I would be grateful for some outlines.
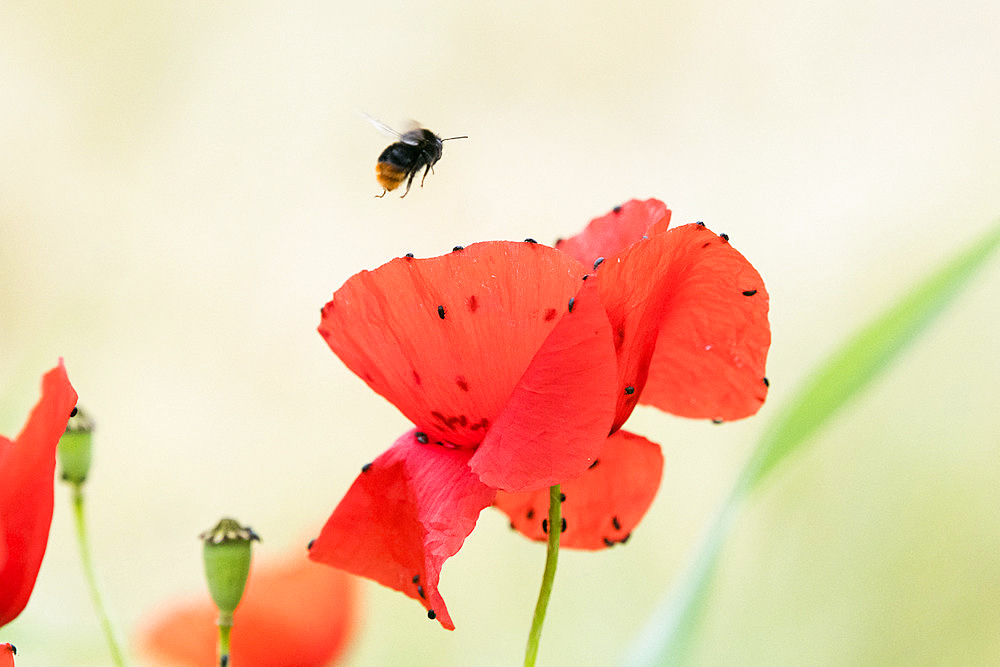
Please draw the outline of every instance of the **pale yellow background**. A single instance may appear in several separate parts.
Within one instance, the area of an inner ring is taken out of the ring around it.
[[[410,250],[423,257],[486,238],[555,240],[630,197],[663,197],[679,222],[704,221],[752,259],[772,296],[771,398],[757,419],[717,427],[640,409],[628,427],[664,445],[667,464],[658,500],[628,546],[597,554],[563,553],[540,655],[541,665],[613,664],[671,582],[765,423],[833,346],[949,254],[979,235],[997,215],[1000,179],[1000,5],[990,0],[945,2],[887,0],[822,3],[778,0],[762,3],[684,2],[477,3],[5,2],[0,10],[0,432],[13,436],[36,397],[39,377],[62,354],[83,403],[99,423],[89,509],[101,577],[114,613],[130,636],[165,599],[202,589],[197,533],[230,514],[262,534],[261,559],[305,548],[360,468],[409,426],[401,416],[342,366],[315,332],[320,307],[348,276]],[[1000,661],[1000,304],[997,261],[890,374],[823,433],[817,447],[789,467],[751,508],[725,557],[698,656],[702,664],[994,664]],[[502,516],[487,510],[462,552],[445,567],[442,589],[458,628],[448,634],[404,596],[367,583],[364,628],[347,659],[353,665],[508,665],[520,662],[543,562],[543,549],[510,533]],[[60,487],[49,549],[31,604],[0,636],[19,645],[18,667],[108,664],[76,559],[66,489]],[[363,120],[360,109],[396,125],[414,117],[445,136],[468,133],[470,140],[448,143],[436,173],[406,198],[375,199],[374,161],[388,141]]]

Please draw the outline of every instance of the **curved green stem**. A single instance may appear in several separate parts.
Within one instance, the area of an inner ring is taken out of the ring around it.
[[[534,667],[536,659],[542,627],[552,589],[557,565],[562,522],[561,515],[561,491],[559,485],[550,487],[550,503],[548,517],[548,531],[547,554],[543,577],[531,629],[529,635],[524,663],[525,667]]]
[[[88,534],[84,512],[84,499],[81,485],[75,483],[72,487],[72,498],[76,528],[81,559],[84,572],[99,621],[106,638],[114,665],[121,667],[125,665],[124,655],[116,637],[114,627],[107,613],[97,582],[90,551]]]

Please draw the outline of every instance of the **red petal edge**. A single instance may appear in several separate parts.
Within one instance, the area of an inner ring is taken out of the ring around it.
[[[566,529],[560,537],[561,547],[592,550],[602,549],[627,541],[653,501],[661,481],[663,457],[659,446],[637,435],[620,430],[608,438],[593,467],[577,478],[563,483],[561,489],[565,497],[561,513],[566,522]],[[512,527],[530,539],[543,542],[548,539],[542,523],[548,516],[549,492],[545,489],[515,494],[499,491],[493,505],[508,515]]]
[[[669,225],[671,212],[662,201],[651,199],[643,201],[633,199],[614,209],[606,215],[592,220],[582,232],[572,237],[557,242],[556,248],[570,255],[588,267],[592,267],[595,261],[601,257],[608,258],[645,236],[665,230]],[[656,225],[655,230],[649,230],[652,225]]]
[[[666,303],[641,402],[683,417],[733,420],[754,415],[763,404],[768,392],[765,367],[771,339],[768,317],[769,296],[759,273],[726,239],[699,225],[686,225],[664,233],[670,242],[669,297]]]
[[[587,269],[565,254],[540,244],[497,241],[474,244],[447,255],[428,259],[398,258],[372,271],[363,271],[348,280],[323,309],[319,331],[335,354],[352,370],[428,435],[429,440],[464,446],[477,446],[507,403],[509,396],[579,288]]]
[[[443,562],[456,553],[473,529],[481,510],[492,503],[496,491],[481,482],[467,467],[472,450],[418,444],[415,429],[398,438],[391,448],[365,467],[334,511],[310,550],[310,559],[369,578],[418,600],[447,630],[455,627],[437,587]]]
[[[13,657],[15,649],[13,645],[9,643],[0,644],[0,667],[14,667],[14,657]]]
[[[29,599],[46,549],[53,508],[53,493],[56,447],[65,429],[71,412],[77,401],[77,394],[70,383],[61,358],[58,366],[47,372],[42,381],[42,395],[15,441],[0,438],[0,536],[7,556],[0,568],[0,627],[10,622],[22,611]]]
[[[733,419],[755,413],[765,398],[764,363],[770,339],[767,317],[768,297],[759,273],[724,239],[701,225],[693,224],[671,229],[635,244],[603,263],[596,274],[614,334],[619,366],[619,399],[614,428],[621,426],[639,401],[682,416]]]
[[[470,462],[470,468],[488,485],[509,491],[522,491],[548,487],[581,474],[593,461],[606,439],[614,414],[616,395],[615,383],[617,367],[610,326],[595,284],[586,281],[573,299],[572,309],[567,302],[557,326],[546,339]]]

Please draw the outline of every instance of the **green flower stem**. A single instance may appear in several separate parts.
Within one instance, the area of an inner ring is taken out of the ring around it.
[[[529,635],[524,663],[525,667],[534,667],[536,660],[541,632],[545,617],[548,603],[551,595],[557,565],[562,522],[561,515],[561,494],[560,485],[550,486],[550,502],[548,518],[548,531],[547,554],[543,577],[531,629]]]
[[[80,551],[81,561],[99,621],[106,638],[114,665],[122,667],[126,664],[122,650],[116,636],[115,629],[108,615],[98,586],[90,550],[88,535],[84,511],[84,498],[81,484],[72,484],[72,498],[77,535]]]
[[[230,638],[233,621],[233,614],[220,611],[219,618],[217,622],[219,633],[218,649],[219,661],[218,663],[220,667],[231,667],[230,658]]]

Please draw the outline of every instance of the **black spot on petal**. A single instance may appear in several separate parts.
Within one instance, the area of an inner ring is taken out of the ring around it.
[[[547,534],[548,532],[548,520],[543,518],[542,523],[542,527],[543,533]]]
[[[770,385],[769,379],[766,377],[764,377],[763,380],[765,387],[769,387]]]
[[[415,574],[412,579],[412,583],[416,584],[419,583],[420,577],[420,575],[419,574]]]
[[[630,385],[625,387],[624,391],[626,395],[630,395],[634,394],[635,390],[636,389],[632,386]]]
[[[403,256],[407,259],[412,259],[414,258],[414,254],[412,253],[407,253]]]
[[[598,465],[599,461],[599,459],[595,459],[593,463],[590,465],[588,469],[592,469]]]
[[[372,465],[371,461],[368,463],[364,464],[361,469],[362,473],[365,473],[369,471]]]
[[[426,599],[423,587],[419,585],[417,587],[417,592],[420,598],[422,599]]]
[[[459,252],[463,250],[464,250],[464,246],[460,245],[456,245],[455,247],[454,245],[452,252]]]
[[[719,418],[716,418],[711,420],[713,424],[720,424],[724,423],[724,420]]]
[[[78,413],[78,409],[75,405],[71,412],[70,416],[71,418],[76,416]]]
[[[575,298],[570,298],[568,304],[568,312],[572,313],[575,302]]]
[[[622,208],[622,206],[620,205],[613,207],[613,213],[618,214],[621,212]]]
[[[440,319],[445,319],[445,309],[443,305],[439,305],[437,308],[437,312]]]
[[[566,497],[565,493],[560,493],[560,502],[564,502],[566,501]]]
[[[567,521],[565,517],[563,517],[561,521],[561,532],[565,532],[567,528]]]
[[[625,544],[630,538],[632,533],[628,533],[619,541],[621,544]]]
[[[537,241],[534,239],[529,237],[524,240],[524,242],[533,244],[537,244]]]
[[[589,276],[589,274],[585,274],[582,276],[582,280],[584,281],[588,280]]]
[[[534,518],[535,514],[535,510],[532,508],[527,511],[526,516],[527,520],[531,520]]]
[[[433,609],[429,609],[427,613],[427,617],[433,621],[436,617],[436,613]]]
[[[595,270],[605,261],[605,257],[598,257],[595,261],[593,265],[593,267]]]
[[[750,290],[746,290],[741,293],[745,296],[748,297],[752,296],[756,294],[758,290],[754,289]]]
[[[603,541],[605,545],[605,546],[610,547],[614,546],[615,542],[610,539],[604,536]]]
[[[719,233],[719,237],[728,242],[729,240],[729,235],[725,233],[721,233],[720,235]]]
[[[314,539],[310,539],[307,545],[307,550],[311,550],[313,547],[316,540]]]
[[[612,524],[615,530],[621,530],[621,526],[619,520],[617,516],[613,516],[615,517],[612,517]]]
[[[427,444],[429,440],[427,434],[419,431],[415,433],[415,438],[419,444]]]
[[[702,227],[705,227],[705,223],[702,221],[698,221],[693,224],[695,224]]]

